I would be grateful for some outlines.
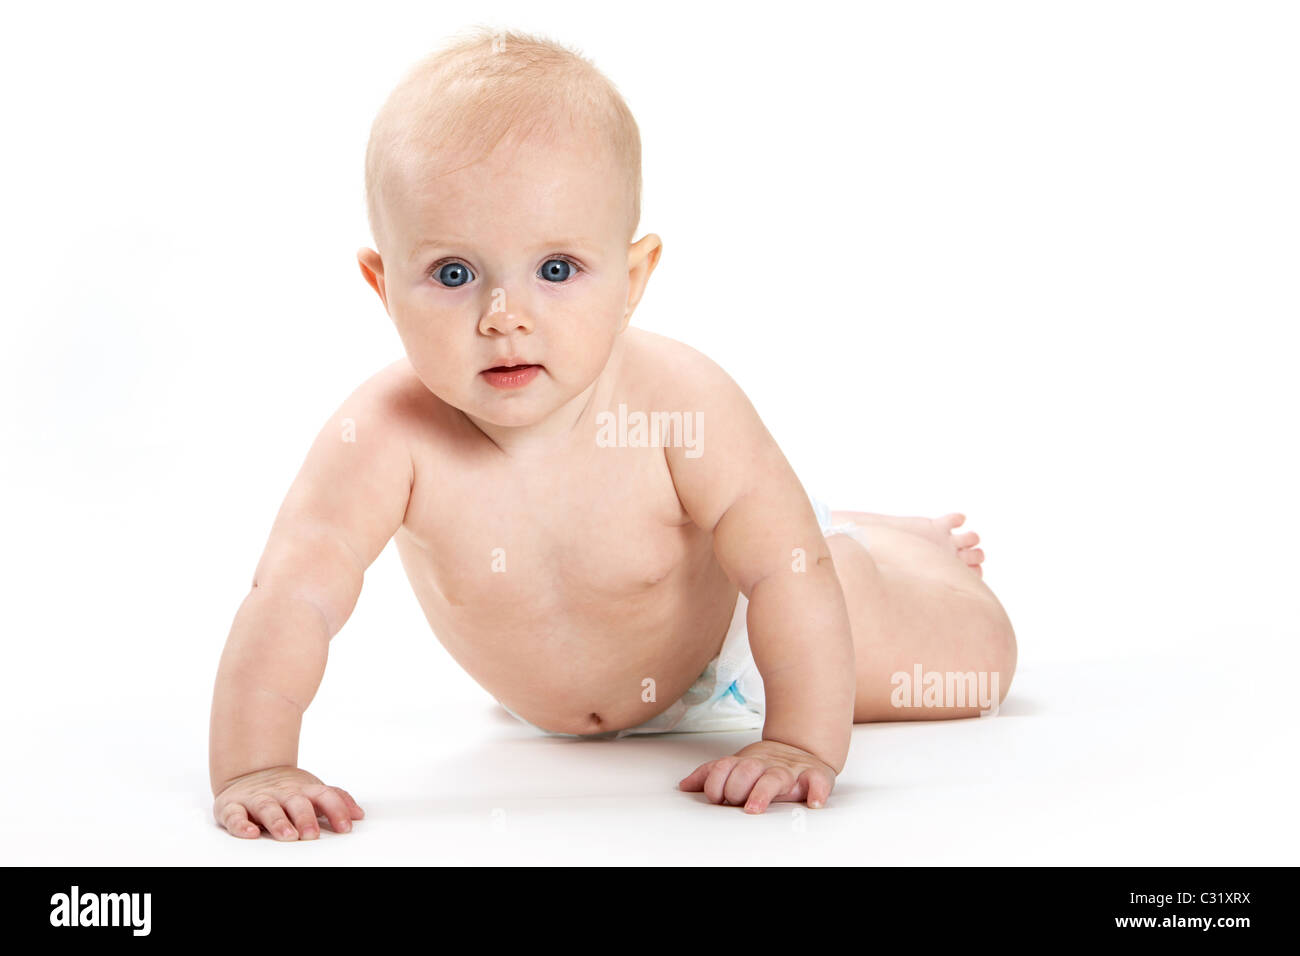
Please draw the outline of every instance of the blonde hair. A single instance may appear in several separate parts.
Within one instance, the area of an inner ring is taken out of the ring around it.
[[[587,59],[574,50],[539,36],[478,26],[459,34],[452,42],[418,62],[394,88],[373,121],[365,159],[365,194],[369,224],[376,242],[382,242],[384,202],[392,198],[396,166],[411,165],[434,154],[467,149],[473,156],[466,166],[491,152],[508,134],[521,140],[534,133],[552,134],[560,125],[580,123],[604,139],[616,164],[625,171],[629,193],[629,239],[639,223],[641,191],[641,143],[636,121],[616,87]]]

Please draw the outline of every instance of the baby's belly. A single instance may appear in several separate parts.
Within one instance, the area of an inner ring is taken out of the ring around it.
[[[427,554],[414,541],[399,539],[399,552],[418,599],[437,637],[466,672],[499,701],[527,721],[549,731],[578,734],[601,733],[636,726],[660,714],[685,693],[719,651],[733,615],[737,592],[709,551],[690,555],[659,582],[629,587],[625,593],[598,593],[553,582],[535,592],[503,589],[484,594],[461,592],[453,605],[438,587]]]

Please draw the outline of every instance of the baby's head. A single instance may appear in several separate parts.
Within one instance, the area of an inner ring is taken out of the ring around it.
[[[366,157],[366,202],[377,252],[366,248],[357,253],[363,275],[379,294],[398,331],[415,372],[434,394],[477,420],[500,426],[533,425],[578,401],[602,371],[657,262],[661,246],[654,234],[632,243],[640,206],[640,139],[635,121],[617,90],[582,56],[542,38],[480,28],[417,64],[396,87],[374,121]],[[540,366],[522,374],[487,373],[494,367],[519,364]]]

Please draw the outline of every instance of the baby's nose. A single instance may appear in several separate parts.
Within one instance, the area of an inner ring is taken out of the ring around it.
[[[484,332],[494,331],[500,333],[507,333],[517,330],[531,331],[532,323],[527,314],[522,310],[508,309],[489,309],[484,315],[480,323],[480,330]]]

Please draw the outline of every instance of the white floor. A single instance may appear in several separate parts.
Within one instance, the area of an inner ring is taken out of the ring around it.
[[[1000,715],[989,719],[858,727],[849,764],[827,808],[816,812],[784,803],[757,817],[674,791],[675,781],[693,766],[749,739],[746,735],[693,735],[592,742],[540,738],[487,703],[361,710],[312,719],[302,763],[352,791],[368,812],[352,833],[292,844],[232,839],[213,824],[202,766],[204,726],[197,714],[109,716],[91,723],[50,720],[5,741],[4,766],[9,769],[0,834],[4,863],[50,865],[282,865],[498,863],[1189,864],[1295,863],[1293,743],[1283,739],[1281,713],[1260,711],[1248,738],[1220,707],[1224,674],[1152,664],[1097,701],[1106,674],[1096,666],[1027,667]],[[1177,696],[1125,693],[1148,681],[1180,688]]]

